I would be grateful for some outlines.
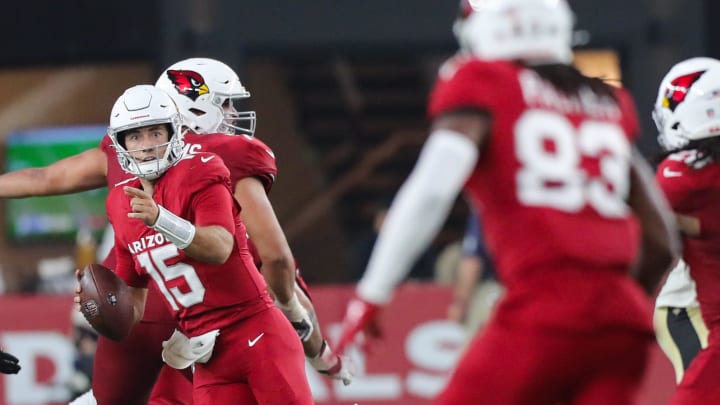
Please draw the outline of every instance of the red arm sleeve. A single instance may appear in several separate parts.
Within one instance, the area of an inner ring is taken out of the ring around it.
[[[221,226],[226,229],[235,236],[235,224],[236,212],[233,207],[235,203],[232,195],[225,184],[219,183],[213,183],[194,195],[192,201],[192,206],[195,217],[194,226]]]
[[[688,167],[683,161],[674,159],[672,156],[667,158],[658,166],[656,174],[656,181],[665,195],[673,211],[680,213],[686,212],[691,209],[690,205],[692,201],[691,195],[696,186],[693,178]]]
[[[135,268],[135,263],[130,252],[124,244],[119,239],[116,232],[114,252],[116,260],[114,272],[129,286],[137,288],[148,288],[148,278],[138,274]]]
[[[106,201],[106,209],[109,221],[113,227],[114,231],[114,245],[108,257],[103,263],[106,267],[110,268],[127,284],[132,287],[141,288],[147,288],[149,279],[139,274],[136,269],[135,262],[122,236],[124,231],[123,224],[127,211],[123,208],[128,204],[120,188],[111,188]]]
[[[277,168],[273,151],[267,145],[256,139],[248,139],[239,137],[232,143],[232,148],[235,149],[232,158],[224,158],[225,163],[230,171],[233,185],[243,178],[254,177],[260,180],[265,189],[266,193],[269,193],[277,175]]]

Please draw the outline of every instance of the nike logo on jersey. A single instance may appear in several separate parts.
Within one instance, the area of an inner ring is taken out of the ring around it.
[[[266,153],[271,157],[274,159],[275,159],[275,155],[274,154],[271,150],[265,149]]]
[[[678,177],[682,176],[682,172],[677,171],[673,171],[671,170],[667,167],[666,166],[663,170],[663,176],[666,177]]]
[[[206,163],[211,160],[216,156],[214,155],[210,156],[204,156],[200,157],[200,160],[204,163]]]
[[[264,336],[264,332],[263,332],[254,339],[250,340],[249,338],[248,342],[248,346],[250,347],[252,347]]]

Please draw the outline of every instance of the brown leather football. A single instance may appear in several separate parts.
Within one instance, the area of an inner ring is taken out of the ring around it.
[[[133,300],[131,290],[113,271],[99,264],[90,264],[84,268],[80,283],[83,291],[79,294],[81,312],[94,329],[100,334],[115,341],[123,340],[129,333],[133,326],[134,320]]]

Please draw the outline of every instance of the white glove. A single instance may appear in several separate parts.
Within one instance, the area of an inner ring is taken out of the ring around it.
[[[351,383],[354,376],[352,364],[348,358],[344,358],[334,353],[327,343],[328,342],[324,340],[319,354],[314,358],[308,360],[315,370],[332,378],[337,380],[341,380],[345,386],[349,385]]]
[[[69,403],[68,405],[98,405],[93,393],[92,389],[91,389]]]
[[[295,294],[292,297],[285,305],[276,300],[276,305],[283,313],[290,322],[300,338],[304,342],[308,340],[312,334],[314,327],[308,311],[302,306]]]
[[[176,369],[184,369],[196,362],[205,363],[209,360],[212,355],[216,338],[219,333],[218,328],[199,336],[188,338],[176,329],[169,340],[162,342],[163,349],[162,354],[163,361],[167,364]]]

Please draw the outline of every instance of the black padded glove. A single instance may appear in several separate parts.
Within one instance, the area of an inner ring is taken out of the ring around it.
[[[21,368],[19,364],[19,360],[14,356],[1,350],[0,351],[0,373],[9,374],[17,374]]]

